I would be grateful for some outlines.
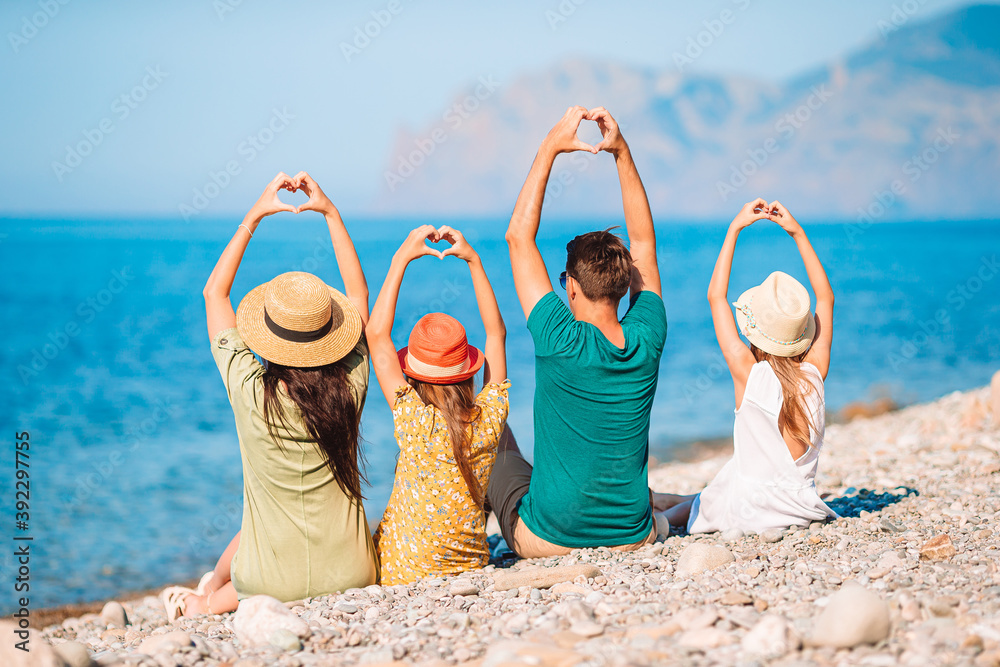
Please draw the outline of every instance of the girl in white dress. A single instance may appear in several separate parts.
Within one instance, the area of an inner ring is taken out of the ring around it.
[[[823,440],[825,416],[824,383],[829,367],[834,296],[824,269],[801,226],[780,203],[758,199],[745,205],[732,222],[715,267],[708,293],[716,335],[734,382],[735,396],[734,456],[701,493],[691,497],[656,493],[654,499],[659,534],[667,534],[669,525],[686,525],[691,534],[737,529],[747,532],[805,524],[837,515],[819,498],[814,481]],[[739,232],[761,218],[778,223],[796,242],[816,298],[815,316],[810,310],[809,292],[794,278],[781,272],[772,273],[763,283],[744,292],[735,303],[735,320],[727,296],[733,256]],[[750,346],[739,338],[742,331]]]

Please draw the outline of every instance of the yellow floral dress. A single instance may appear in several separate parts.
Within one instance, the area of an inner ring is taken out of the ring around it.
[[[386,585],[406,584],[426,576],[450,575],[487,565],[489,556],[485,531],[485,516],[482,508],[475,504],[453,457],[452,446],[444,416],[436,407],[424,404],[414,389],[408,386],[397,389],[393,415],[397,442],[400,448],[392,495],[374,538],[381,561],[381,584]],[[476,403],[480,409],[480,418],[471,425],[472,433],[470,460],[476,477],[485,493],[496,456],[497,446],[509,412],[508,391],[510,382],[487,384],[477,396]]]

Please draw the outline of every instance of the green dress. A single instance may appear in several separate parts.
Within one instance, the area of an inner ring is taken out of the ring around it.
[[[286,602],[374,584],[379,576],[376,554],[361,501],[349,498],[337,483],[317,443],[308,435],[299,410],[282,389],[279,394],[289,426],[276,428],[280,443],[272,440],[263,417],[263,375],[265,370],[234,327],[218,333],[212,341],[212,350],[233,408],[243,464],[244,496],[241,539],[231,567],[232,581],[240,599],[262,593]],[[359,416],[365,400],[369,377],[369,354],[364,336],[345,360]]]

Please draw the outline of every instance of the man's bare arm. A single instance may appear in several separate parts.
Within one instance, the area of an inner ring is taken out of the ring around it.
[[[647,195],[628,146],[621,133],[617,123],[607,110],[601,106],[589,111],[587,119],[596,121],[604,138],[595,148],[611,153],[615,158],[619,176],[629,245],[635,268],[631,288],[632,296],[645,289],[661,296],[661,284],[657,260],[655,231]]]
[[[542,142],[516,203],[506,235],[509,248],[515,288],[527,319],[537,302],[554,289],[536,242],[545,191],[555,158],[560,153],[584,150],[594,153],[596,149],[578,139],[576,135],[580,123],[586,116],[588,112],[585,108],[578,106],[569,109]]]

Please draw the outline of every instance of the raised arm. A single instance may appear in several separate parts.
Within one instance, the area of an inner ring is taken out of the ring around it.
[[[813,343],[804,360],[814,365],[825,379],[829,370],[832,342],[832,326],[834,303],[834,294],[825,270],[802,227],[780,202],[774,201],[769,206],[769,218],[781,226],[795,241],[805,266],[810,283],[816,299],[815,315],[816,321],[816,331]]]
[[[605,108],[598,107],[589,111],[587,118],[597,122],[604,139],[595,148],[611,153],[615,158],[620,182],[629,246],[635,269],[630,289],[633,298],[642,290],[649,290],[661,296],[661,284],[657,260],[655,230],[646,192],[627,144],[621,134],[618,124]]]
[[[431,225],[424,225],[412,231],[393,257],[381,290],[376,300],[367,328],[367,338],[372,362],[379,384],[390,407],[394,407],[396,389],[407,385],[405,376],[399,363],[397,351],[391,339],[391,335],[399,291],[407,266],[413,260],[426,255],[433,255],[443,259],[441,252],[426,245],[425,240],[437,241],[439,237],[438,231]]]
[[[728,296],[728,290],[733,257],[739,233],[758,219],[768,217],[767,202],[758,198],[752,202],[746,203],[731,223],[715,266],[708,290],[708,298],[717,340],[733,379],[735,395],[735,404],[738,408],[741,404],[748,377],[755,360],[747,345],[741,339]]]
[[[369,292],[365,276],[353,242],[336,207],[319,186],[305,171],[298,173],[294,180],[295,189],[300,189],[309,197],[308,201],[297,208],[296,213],[304,211],[316,211],[323,214],[329,229],[338,268],[345,287],[345,293],[355,306],[360,314],[363,327],[367,325],[369,318]]]
[[[443,252],[443,256],[455,256],[467,262],[470,272],[486,336],[485,351],[486,360],[484,374],[484,385],[493,382],[502,382],[507,379],[506,356],[505,348],[506,328],[493,289],[485,271],[480,257],[459,231],[447,226],[438,229],[441,239],[451,243],[452,247]]]
[[[553,290],[551,281],[536,242],[545,190],[555,158],[560,153],[584,150],[593,153],[597,152],[595,148],[579,140],[576,135],[580,123],[589,112],[580,105],[569,109],[544,139],[541,145],[518,197],[506,235],[509,248],[515,288],[526,318],[540,299]]]
[[[230,292],[238,269],[253,233],[263,218],[281,211],[296,212],[296,208],[279,201],[277,194],[282,188],[293,192],[296,188],[293,180],[283,172],[278,174],[267,186],[261,196],[246,215],[232,239],[226,247],[209,277],[203,291],[206,308],[208,335],[211,340],[219,332],[236,326],[236,316],[230,300]]]

